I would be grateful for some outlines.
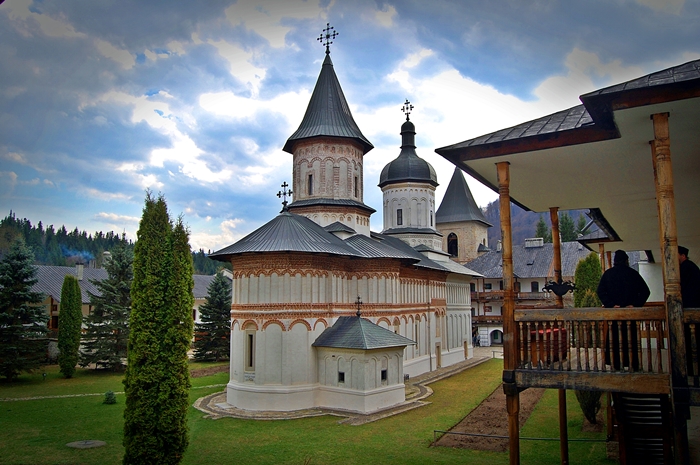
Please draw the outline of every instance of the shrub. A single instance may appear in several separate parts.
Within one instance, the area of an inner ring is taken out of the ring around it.
[[[601,401],[602,391],[588,391],[576,390],[575,394],[579,404],[586,419],[592,424],[596,424],[597,422],[596,417],[601,408]]]
[[[105,392],[103,404],[116,404],[117,402],[116,396],[114,392],[110,390],[110,391]]]

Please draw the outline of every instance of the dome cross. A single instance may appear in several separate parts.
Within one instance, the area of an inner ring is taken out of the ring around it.
[[[287,190],[288,185],[285,180],[281,186],[284,189],[277,193],[278,198],[283,198],[283,203],[282,201],[283,208],[282,212],[283,211],[287,211],[288,210],[287,206],[288,204],[287,199],[287,195],[291,197],[293,193],[291,189]]]
[[[406,116],[406,121],[409,121],[409,116],[414,107],[407,98],[404,104],[401,109],[403,113],[404,112]]]
[[[317,39],[323,45],[325,45],[326,49],[326,54],[330,53],[329,47],[334,41],[330,39],[335,39],[339,34],[334,29],[334,27],[331,27],[328,22],[326,27]]]

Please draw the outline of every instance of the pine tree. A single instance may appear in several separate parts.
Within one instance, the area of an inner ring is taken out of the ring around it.
[[[124,414],[124,464],[178,464],[188,444],[186,422],[186,414],[188,406],[189,377],[187,369],[187,353],[192,335],[193,280],[192,275],[192,261],[187,232],[180,218],[173,229],[164,196],[153,197],[148,191],[134,251],[134,277],[131,290],[132,304],[129,326],[128,362],[125,379],[126,408]]]
[[[130,293],[133,276],[133,251],[123,239],[111,252],[111,258],[103,264],[108,274],[107,279],[90,281],[100,291],[100,295],[90,295],[90,301],[94,311],[85,318],[86,331],[83,337],[83,347],[81,351],[81,366],[92,364],[114,370],[121,369],[127,356],[127,344],[129,332],[128,320],[131,307],[131,298]]]
[[[536,228],[535,237],[543,238],[543,242],[548,243],[552,243],[551,230],[547,225],[544,220],[541,214],[537,223]]]
[[[574,307],[582,307],[584,298],[585,298],[588,290],[592,296],[594,305],[589,306],[600,306],[602,305],[596,294],[597,287],[602,275],[602,271],[598,255],[593,252],[578,262],[575,273]],[[592,298],[589,295],[588,299]]]
[[[77,278],[71,275],[67,275],[64,279],[61,294],[59,317],[58,343],[60,372],[67,378],[72,378],[78,361],[78,357],[81,333],[82,313],[82,303],[81,290]]]
[[[577,235],[574,222],[570,215],[567,213],[562,213],[560,220],[560,233],[562,242],[569,242],[577,240]]]
[[[577,222],[576,226],[576,230],[577,238],[579,234],[584,234],[584,230],[587,224],[587,222],[585,216],[581,213],[580,212]]]
[[[232,291],[231,282],[219,271],[209,286],[206,301],[199,309],[202,322],[196,325],[195,332],[196,336],[194,357],[197,361],[228,359],[230,349],[231,295]]]
[[[37,270],[32,264],[34,258],[31,251],[18,239],[12,245],[0,264],[0,376],[12,380],[23,371],[29,372],[40,367],[46,358],[47,344],[45,337],[47,332],[46,323],[48,318],[43,305],[39,305],[44,299],[44,295],[30,290],[37,281],[36,276]]]

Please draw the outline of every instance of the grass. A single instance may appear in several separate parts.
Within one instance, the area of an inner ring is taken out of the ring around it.
[[[202,413],[193,408],[189,409],[190,445],[182,463],[189,464],[235,463],[276,464],[450,464],[455,463],[508,464],[508,454],[430,447],[434,430],[448,430],[474,408],[499,385],[503,361],[494,359],[462,373],[430,385],[435,394],[428,398],[429,405],[395,416],[361,426],[338,425],[338,418],[329,416],[283,421],[260,421],[223,418],[218,420],[204,419]],[[104,405],[100,396],[0,402],[0,423],[4,427],[0,438],[0,464],[119,464],[123,453],[122,435],[124,395],[117,395],[117,405]],[[40,375],[24,376],[16,384],[0,384],[0,398],[51,395],[58,393],[121,391],[121,374],[87,373],[79,369],[76,378],[64,381],[51,373],[44,382]],[[557,392],[552,390],[546,392],[536,410],[522,429],[521,436],[558,437]],[[521,441],[521,464],[560,463],[558,443]],[[613,463],[605,460],[605,443],[570,443],[570,463],[592,465]],[[221,390],[221,387],[202,387],[228,382],[228,372],[192,379],[191,403],[202,396]],[[588,437],[604,438],[604,433],[580,433],[583,418],[572,392],[568,402],[569,438]],[[106,447],[80,450],[67,448],[65,443],[84,439],[106,440]]]

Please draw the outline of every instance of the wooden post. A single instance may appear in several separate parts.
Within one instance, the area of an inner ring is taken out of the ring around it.
[[[508,421],[509,445],[509,456],[511,465],[520,465],[519,440],[519,394],[515,379],[515,369],[517,365],[518,340],[514,315],[515,302],[514,297],[514,278],[512,252],[512,237],[509,187],[510,183],[509,162],[496,163],[498,176],[499,190],[500,219],[502,243],[502,268],[504,288],[504,303],[502,308],[504,335],[504,358],[503,387],[506,398]]]
[[[653,122],[654,140],[650,142],[653,160],[658,212],[666,311],[670,345],[669,353],[671,361],[671,398],[674,426],[675,464],[689,464],[689,456],[687,432],[687,420],[689,416],[689,393],[687,384],[686,353],[683,324],[682,319],[683,313],[680,284],[674,188],[670,148],[668,113],[658,113],[650,116]]]
[[[552,227],[553,259],[554,281],[558,283],[562,282],[561,239],[560,234],[558,212],[558,207],[550,207],[550,216]],[[566,393],[566,389],[558,389],[560,444],[561,465],[568,465],[569,461],[568,439]],[[559,296],[555,294],[557,308],[563,308],[563,296]]]
[[[601,269],[603,272],[606,270],[605,261],[606,263],[605,256],[605,247],[604,243],[599,243],[599,253],[600,259]]]

